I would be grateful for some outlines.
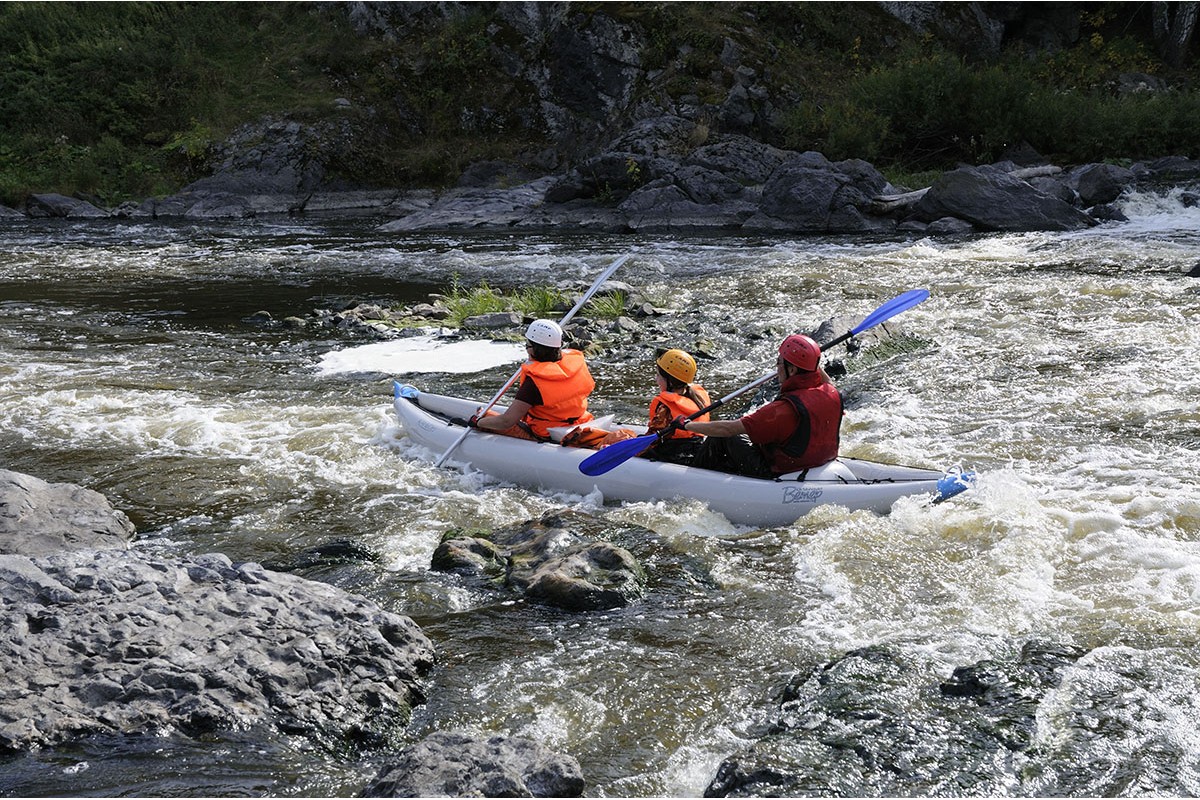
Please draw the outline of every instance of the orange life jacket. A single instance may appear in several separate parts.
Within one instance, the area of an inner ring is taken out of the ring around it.
[[[531,379],[541,395],[542,403],[531,408],[523,420],[534,434],[545,440],[550,438],[549,428],[572,425],[590,421],[594,418],[587,410],[588,395],[594,389],[595,384],[581,352],[573,349],[563,349],[560,360],[554,362],[528,361],[521,365],[521,380]]]
[[[697,384],[690,384],[692,390],[701,401],[699,406],[686,395],[665,391],[661,392],[651,400],[649,408],[649,416],[653,433],[653,426],[660,407],[666,408],[668,414],[667,418],[668,422],[681,415],[689,416],[712,403],[705,389]],[[702,436],[702,434],[686,430],[674,430],[669,438],[686,438]],[[710,420],[709,414],[704,414],[695,421],[706,422]]]

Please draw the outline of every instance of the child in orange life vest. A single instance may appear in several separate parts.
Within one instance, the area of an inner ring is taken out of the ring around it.
[[[480,429],[516,437],[544,441],[550,441],[550,428],[585,423],[594,419],[587,409],[588,397],[595,385],[582,354],[579,350],[563,349],[563,331],[558,324],[550,320],[539,319],[531,323],[526,331],[527,349],[530,358],[522,364],[520,383],[516,397],[504,413],[471,418],[470,424]]]
[[[656,360],[656,382],[660,392],[650,401],[648,432],[655,433],[664,430],[678,416],[689,416],[712,403],[708,394],[702,386],[692,382],[696,376],[697,368],[694,358],[683,350],[669,349]],[[696,433],[677,429],[667,438],[660,441],[644,453],[645,457],[655,460],[690,465],[704,437]],[[704,414],[697,421],[709,421],[709,414]]]

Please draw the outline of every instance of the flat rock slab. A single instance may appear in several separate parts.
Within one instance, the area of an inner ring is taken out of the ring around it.
[[[0,554],[19,554],[34,556],[76,549],[126,549],[134,536],[134,526],[122,512],[115,510],[102,494],[76,485],[63,483],[52,484],[38,478],[13,471],[0,469]]]

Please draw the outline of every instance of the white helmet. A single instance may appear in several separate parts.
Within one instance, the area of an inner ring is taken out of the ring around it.
[[[561,348],[563,341],[563,332],[561,327],[553,321],[544,319],[537,319],[530,324],[525,334],[526,339],[537,344],[555,348]]]

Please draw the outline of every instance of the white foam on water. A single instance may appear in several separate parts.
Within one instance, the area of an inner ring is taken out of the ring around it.
[[[506,364],[514,364],[525,358],[525,347],[520,343],[470,340],[449,340],[435,335],[426,335],[364,345],[324,354],[318,365],[318,375],[323,376],[351,373],[374,372],[395,375],[433,372],[459,374],[476,372]]]

